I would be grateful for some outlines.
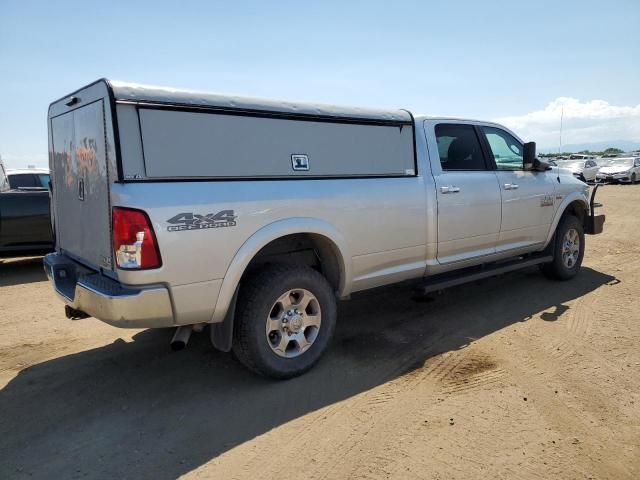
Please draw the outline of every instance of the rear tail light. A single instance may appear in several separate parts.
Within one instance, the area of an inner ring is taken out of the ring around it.
[[[128,208],[114,207],[112,211],[112,246],[118,267],[124,269],[148,269],[159,268],[162,264],[157,242],[149,217],[144,211]]]

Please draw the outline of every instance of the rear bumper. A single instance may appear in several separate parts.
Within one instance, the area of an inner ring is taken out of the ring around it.
[[[56,292],[67,305],[116,327],[129,328],[153,328],[174,326],[174,316],[168,289],[163,286],[128,287],[114,280],[82,266],[65,255],[58,253],[52,253],[44,256],[44,269]]]

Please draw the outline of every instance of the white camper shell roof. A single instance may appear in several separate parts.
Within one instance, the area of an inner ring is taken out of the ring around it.
[[[107,81],[111,86],[115,100],[121,102],[145,103],[209,107],[233,110],[273,112],[296,115],[308,115],[322,117],[333,117],[349,119],[368,120],[395,123],[412,123],[412,114],[405,110],[388,110],[328,105],[306,102],[296,102],[213,93],[176,89],[168,87],[150,86],[118,81]]]

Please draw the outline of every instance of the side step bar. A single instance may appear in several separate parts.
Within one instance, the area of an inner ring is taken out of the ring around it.
[[[418,288],[419,294],[425,294],[470,282],[502,274],[540,264],[547,263],[553,261],[553,256],[549,255],[539,255],[520,258],[513,260],[464,269],[456,272],[446,273],[428,277]]]

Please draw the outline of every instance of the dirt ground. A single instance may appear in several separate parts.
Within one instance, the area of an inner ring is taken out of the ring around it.
[[[573,281],[562,283],[547,281],[535,268],[452,289],[423,301],[412,299],[412,286],[400,285],[363,293],[340,305],[338,332],[329,352],[315,369],[301,378],[279,383],[253,376],[228,355],[213,351],[205,334],[195,335],[186,351],[173,353],[168,347],[171,331],[118,330],[93,319],[68,321],[42,272],[40,259],[0,260],[0,478],[138,478],[295,479],[393,478],[457,479],[491,478],[640,479],[640,186],[604,186],[598,195],[607,216],[604,235],[589,237],[583,270]]]

